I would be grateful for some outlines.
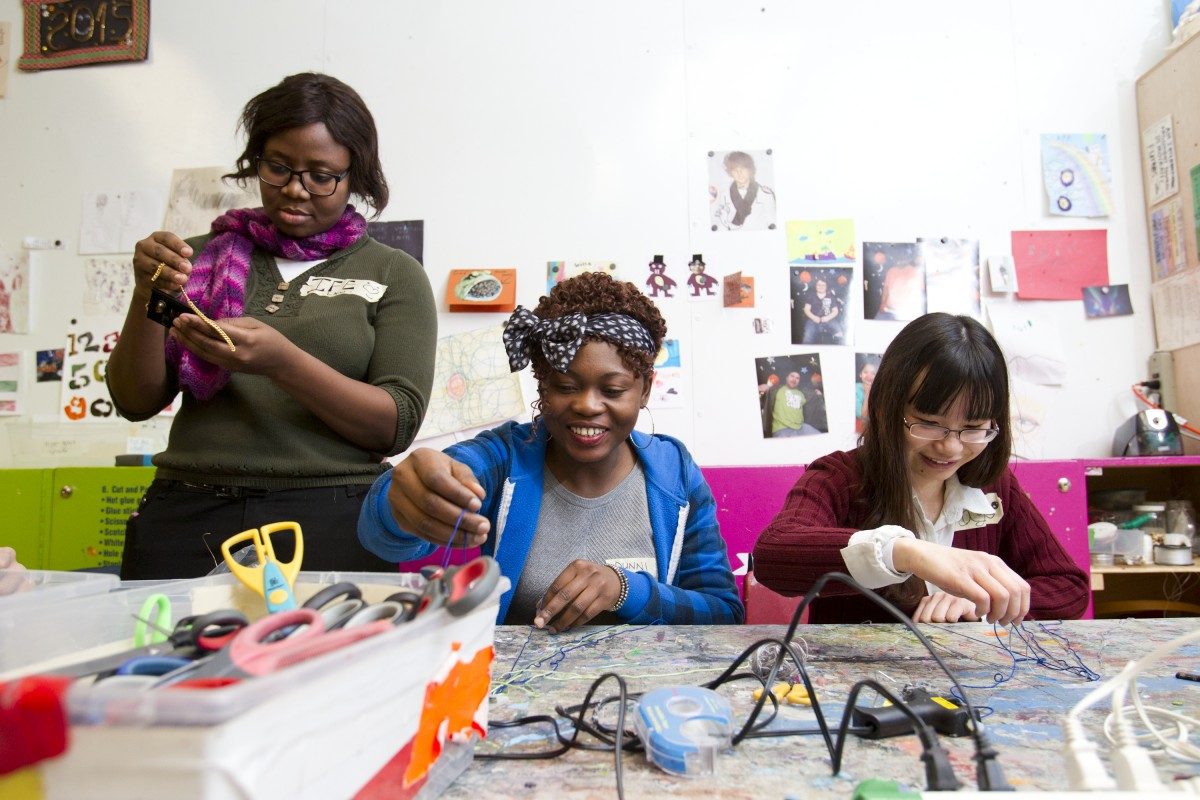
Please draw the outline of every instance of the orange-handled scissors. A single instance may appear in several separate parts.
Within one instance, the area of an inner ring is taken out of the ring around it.
[[[269,613],[297,608],[291,588],[301,567],[303,555],[303,539],[300,525],[295,522],[277,522],[236,534],[222,542],[221,547],[224,559],[233,574],[250,589],[263,596]],[[277,559],[271,539],[272,534],[288,529],[294,533],[294,554],[289,562],[281,562]],[[252,542],[259,562],[254,566],[247,566],[239,563],[232,553],[234,546],[246,542]]]

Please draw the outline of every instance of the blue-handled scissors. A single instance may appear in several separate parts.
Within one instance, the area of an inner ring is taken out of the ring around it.
[[[224,559],[233,574],[249,588],[264,597],[268,611],[272,613],[296,608],[292,587],[301,566],[303,555],[303,538],[300,526],[295,522],[277,522],[236,534],[222,542],[221,547]],[[292,560],[281,563],[276,557],[271,537],[274,533],[290,529],[294,534],[294,550]],[[246,542],[252,542],[259,562],[251,568],[239,563],[232,553],[234,546]]]
[[[73,677],[113,673],[129,662],[140,657],[151,656],[176,656],[188,659],[221,649],[242,629],[249,625],[249,620],[237,610],[221,610],[202,615],[183,617],[167,635],[166,641],[86,660],[48,671],[43,674]]]

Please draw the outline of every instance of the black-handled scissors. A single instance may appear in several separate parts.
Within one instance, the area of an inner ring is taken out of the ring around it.
[[[144,656],[177,656],[191,659],[221,649],[241,630],[249,625],[247,617],[239,611],[226,609],[182,618],[168,634],[166,641],[86,660],[48,671],[43,674],[73,677],[113,673],[129,661]]]

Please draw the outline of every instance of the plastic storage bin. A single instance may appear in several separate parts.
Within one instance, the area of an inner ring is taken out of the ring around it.
[[[71,724],[68,753],[39,765],[46,798],[325,798],[370,795],[401,798],[435,796],[470,762],[470,738],[485,731],[496,606],[508,583],[503,579],[491,598],[466,616],[454,618],[442,608],[379,635],[279,671],[218,689],[140,689],[130,686],[77,683],[67,693]],[[227,575],[117,591],[96,599],[69,601],[0,617],[0,667],[11,677],[130,647],[135,615],[148,596],[158,591],[171,597],[173,618],[234,606],[254,618],[265,614],[263,600]],[[345,579],[359,584],[367,601],[376,602],[401,587],[419,589],[425,580],[417,575],[386,573],[301,573],[294,586],[298,604],[322,587]]]
[[[117,588],[119,583],[117,576],[108,574],[41,570],[16,571],[0,570],[0,606],[0,614],[8,614],[23,608],[44,605],[83,596],[105,593]]]

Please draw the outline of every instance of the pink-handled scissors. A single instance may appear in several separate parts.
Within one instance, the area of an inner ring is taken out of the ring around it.
[[[320,612],[312,609],[301,608],[271,614],[251,624],[239,632],[226,647],[201,660],[189,664],[163,676],[155,685],[168,686],[184,681],[221,678],[245,678],[267,674],[395,628],[388,621],[378,621],[351,628],[326,630]],[[268,640],[277,630],[304,625],[285,639]]]

